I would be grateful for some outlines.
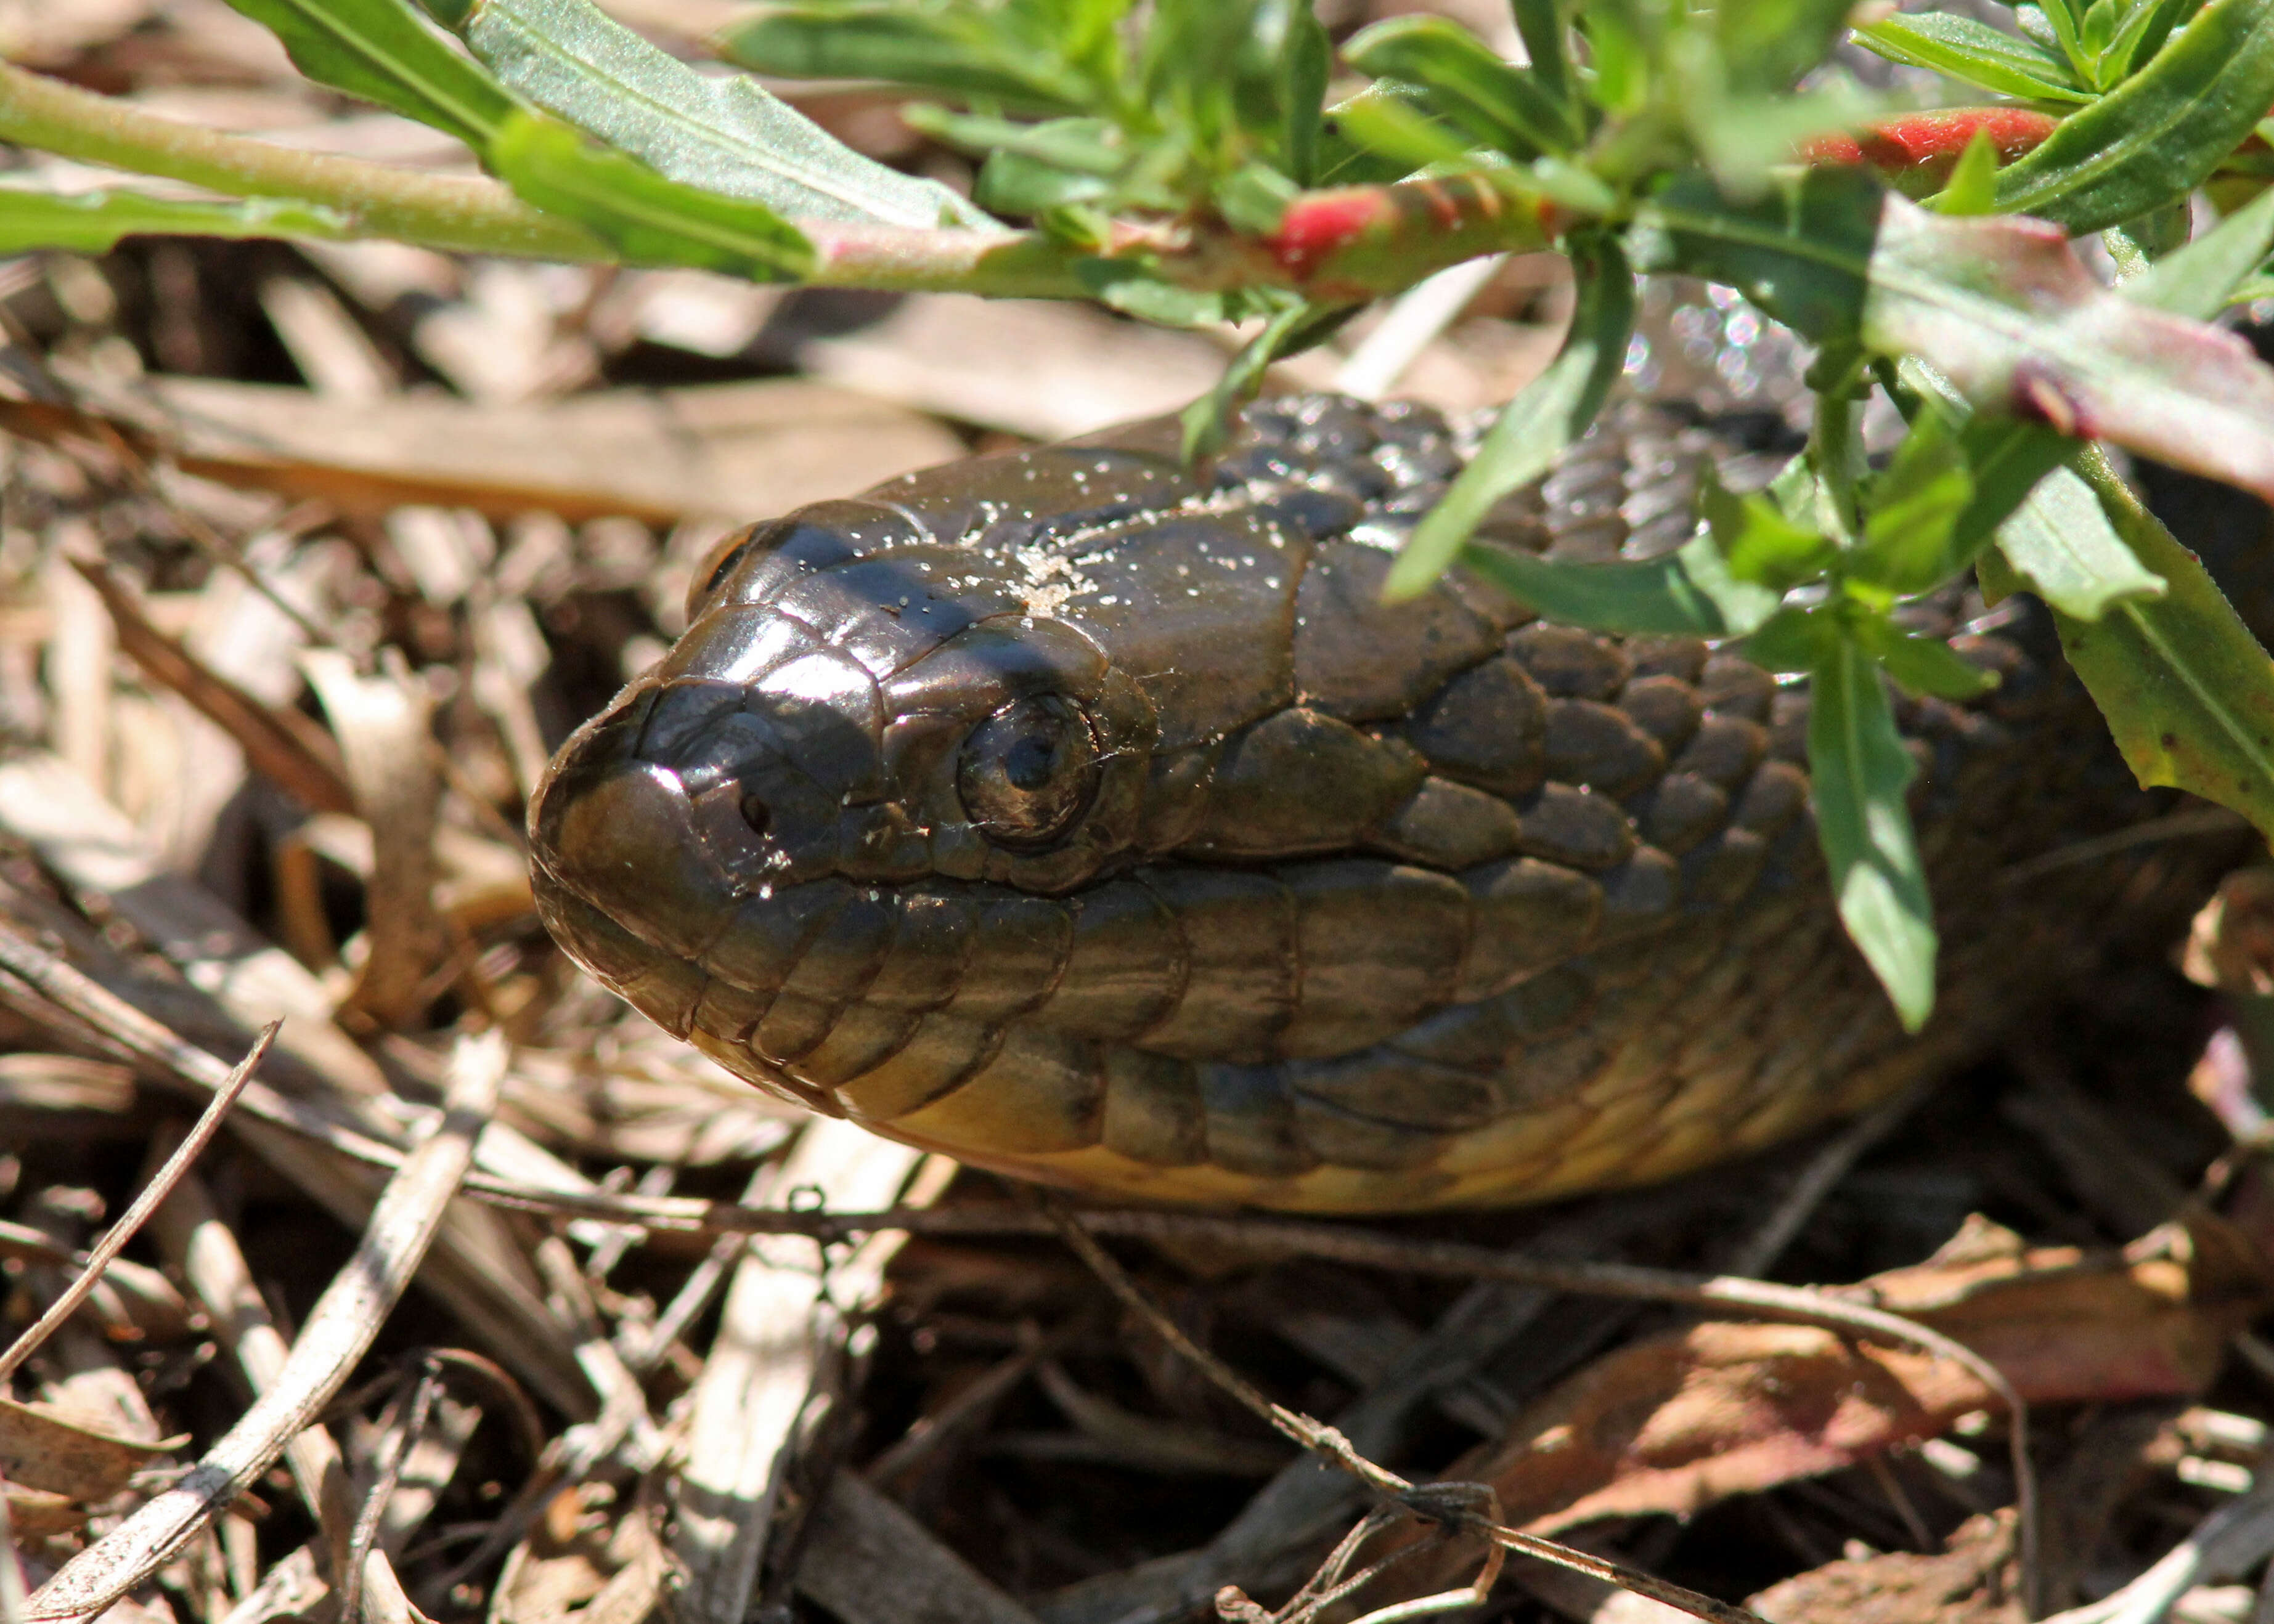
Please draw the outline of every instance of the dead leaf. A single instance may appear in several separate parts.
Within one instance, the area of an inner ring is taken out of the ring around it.
[[[182,1436],[153,1443],[135,1441],[66,1420],[41,1408],[0,1397],[0,1472],[14,1484],[90,1503],[103,1501],[124,1490],[135,1472],[183,1447],[189,1440]]]
[[[2026,1617],[2014,1581],[2014,1513],[2009,1508],[1970,1518],[1950,1536],[1944,1552],[1932,1554],[1895,1552],[1835,1561],[1784,1581],[1750,1598],[1746,1605],[1773,1624],[2021,1624]]]
[[[1914,1348],[1864,1343],[1824,1327],[1711,1321],[1630,1343],[1559,1385],[1520,1417],[1503,1441],[1457,1462],[1445,1476],[1491,1481],[1510,1523],[1546,1534],[1597,1518],[1661,1513],[1687,1515],[1726,1497],[1841,1469],[1891,1448],[1938,1434],[1967,1412],[1998,1408],[1998,1401],[1965,1369]],[[1977,1219],[1928,1262],[1880,1274],[1841,1295],[1915,1317],[1987,1357],[2030,1403],[2113,1401],[2198,1393],[2218,1372],[2227,1339],[2265,1304],[2267,1285],[2247,1244],[2213,1219],[2166,1225],[2116,1256],[2091,1256],[2070,1248],[2022,1248],[2004,1232]]]

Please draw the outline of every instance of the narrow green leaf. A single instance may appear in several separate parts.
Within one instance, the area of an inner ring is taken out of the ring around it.
[[[2145,67],[2097,101],[2064,120],[2044,142],[2006,168],[1999,177],[1999,208],[2052,220],[2075,233],[2105,229],[2187,195],[2235,149],[2274,104],[2274,9],[2261,0],[2210,0]]]
[[[1970,418],[1961,433],[1961,442],[1973,481],[1973,497],[1954,522],[1950,546],[1953,557],[1971,560],[1991,542],[2000,526],[2023,505],[2042,480],[2068,459],[2077,443],[2043,425],[1984,415]]]
[[[1793,154],[1811,138],[1858,127],[1886,109],[1885,101],[1849,82],[1838,81],[1801,94],[1706,95],[1694,87],[1687,102],[1689,133],[1711,171],[1730,190],[1747,195],[1758,194],[1772,173],[1790,164]]]
[[[1277,231],[1287,207],[1299,192],[1294,184],[1274,169],[1258,162],[1244,165],[1216,188],[1216,199],[1219,210],[1232,227],[1260,237]]]
[[[929,87],[960,96],[995,100],[1024,110],[1076,114],[1096,112],[1095,90],[1053,54],[1026,49],[1007,28],[959,29],[954,20],[888,4],[769,10],[723,29],[715,41],[722,56],[740,66],[784,77],[870,79]]]
[[[2082,19],[2081,8],[2071,0],[2047,0],[2036,10],[2074,71],[2088,85],[2099,87],[2093,55],[2084,46],[2081,30]]]
[[[902,174],[855,151],[746,76],[708,76],[644,41],[586,0],[478,0],[463,30],[468,46],[505,84],[674,181],[708,192],[758,200],[786,217],[880,222],[901,226],[986,228],[998,223],[940,183]]]
[[[1459,568],[1525,601],[1547,617],[1562,623],[1614,634],[1735,637],[1754,633],[1777,613],[1781,605],[1781,592],[1735,576],[1717,545],[1701,537],[1661,559],[1639,562],[1596,564],[1553,561],[1502,546],[1471,542],[1458,554]]]
[[[1870,504],[1864,515],[1864,545],[1845,560],[1844,575],[1900,597],[1928,590],[1956,573],[1966,560],[1954,556],[1951,544],[1955,522],[1973,499],[1974,485],[1953,417],[1938,406],[1931,405],[1916,417],[1889,466],[1871,481]]]
[[[1888,619],[1874,617],[1857,620],[1850,628],[1859,645],[1907,691],[1958,701],[1974,699],[1999,686],[1997,675],[1962,660],[1942,639],[1908,634]]]
[[[2263,265],[2274,247],[2274,189],[2268,189],[2198,239],[2176,251],[2123,287],[2123,296],[2135,304],[2203,321],[2218,314],[2244,280]]]
[[[1371,25],[1344,44],[1343,57],[1354,69],[1377,78],[1390,78],[1420,86],[1431,100],[1433,109],[1478,140],[1519,158],[1569,149],[1570,125],[1553,100],[1534,85],[1529,74],[1503,62],[1471,33],[1446,18],[1415,12]]]
[[[1392,602],[1419,594],[1449,566],[1489,508],[1510,492],[1546,472],[1592,423],[1623,365],[1634,320],[1634,278],[1624,254],[1614,242],[1605,237],[1574,253],[1577,286],[1573,318],[1560,353],[1547,369],[1506,405],[1469,463],[1407,541],[1384,583],[1384,597]]]
[[[1317,184],[1324,124],[1324,106],[1334,68],[1332,41],[1311,4],[1292,5],[1282,63],[1284,81],[1281,87],[1283,143],[1279,155],[1282,169],[1295,185],[1306,187]]]
[[[1879,354],[1918,354],[1948,379],[1977,412],[2037,419],[2066,432],[2112,440],[2163,461],[2274,498],[2274,372],[2228,335],[2138,304],[2104,286],[2077,260],[2066,240],[2040,223],[2002,216],[1964,218],[1934,214],[1890,194],[1871,260],[1863,340]]]
[[[457,52],[404,0],[228,0],[234,9],[270,29],[281,40],[296,67],[309,78],[445,131],[481,152],[516,108],[514,99],[482,68]]]
[[[1577,100],[1570,56],[1569,0],[1512,0],[1513,17],[1530,63],[1530,71],[1543,97],[1556,107],[1562,117],[1567,137],[1572,144],[1584,140],[1587,132]]]
[[[1647,209],[1640,213],[1630,249],[1639,269],[1690,274],[1736,287],[1761,309],[1819,346],[1851,347],[1860,331],[1875,245],[1888,194],[1873,176],[1860,168],[1812,168],[1781,180],[1759,197],[1732,199],[1703,171],[1675,174],[1659,184]]]
[[[1937,939],[1924,870],[1904,794],[1916,769],[1897,731],[1876,664],[1854,642],[1831,639],[1812,673],[1809,738],[1811,795],[1835,902],[1845,928],[1888,994],[1905,1030],[1918,1031],[1933,1008]]]
[[[1418,109],[1392,88],[1378,82],[1375,86],[1332,109],[1333,123],[1342,138],[1360,148],[1394,161],[1400,173],[1443,165],[1458,165],[1468,160],[1471,147],[1450,129]]]
[[[1016,151],[1002,149],[985,159],[975,184],[975,193],[989,207],[1006,214],[1035,215],[1075,205],[1101,202],[1115,192],[1111,180],[1093,173],[1059,168]]]
[[[1942,191],[1927,203],[1942,214],[1975,215],[1994,213],[1996,180],[2000,161],[1998,149],[1986,129],[1978,129],[1969,140]]]
[[[2063,467],[2044,477],[2020,508],[1998,530],[1997,549],[2042,599],[2066,615],[2086,623],[2101,619],[2112,605],[2126,599],[2161,598],[2168,590],[2165,581],[2142,565],[2111,524],[2097,496],[2075,473]]]
[[[1821,575],[1838,552],[1834,543],[1821,532],[1792,518],[1775,502],[1762,494],[1736,495],[1726,489],[1709,467],[1702,475],[1698,500],[1699,515],[1732,579],[1765,587],[1780,601],[1784,591]]]
[[[2240,621],[2202,567],[2110,471],[2088,468],[2084,473],[2118,534],[2142,566],[2168,583],[2163,598],[2116,600],[2096,623],[2053,611],[2065,652],[2106,718],[2120,748],[2142,785],[2180,787],[2240,812],[2263,832],[2274,834],[2274,663]]]
[[[1232,412],[1254,396],[1269,367],[1299,328],[1318,313],[1312,305],[1299,301],[1275,313],[1231,361],[1209,392],[1188,406],[1181,415],[1182,454],[1187,463],[1212,458],[1220,451],[1227,437]]]
[[[123,237],[157,234],[230,238],[274,237],[340,240],[358,235],[348,218],[325,207],[273,199],[224,202],[188,201],[109,190],[63,196],[0,185],[0,255],[11,255],[41,248],[97,255],[110,251]]]
[[[811,246],[795,229],[757,202],[718,196],[666,178],[627,155],[594,147],[574,131],[544,116],[516,112],[490,144],[487,155],[492,169],[519,195],[537,207],[576,220],[614,245],[629,262],[697,267],[762,280],[792,280],[810,272]]]
[[[1740,94],[1773,94],[1788,91],[1798,78],[1820,66],[1842,33],[1851,6],[1847,0],[1743,0],[1739,4],[1723,4],[1712,8],[1713,38],[1728,84]]]
[[[1092,297],[1129,316],[1162,325],[1191,327],[1239,319],[1245,312],[1235,307],[1235,295],[1190,289],[1164,279],[1157,267],[1140,259],[1116,257],[1084,259],[1074,265],[1074,275]]]
[[[1878,54],[1897,63],[1925,68],[1995,93],[2026,99],[2082,103],[2093,99],[2061,56],[1969,18],[1943,12],[1927,11],[1893,16],[1856,30],[1857,39]]]

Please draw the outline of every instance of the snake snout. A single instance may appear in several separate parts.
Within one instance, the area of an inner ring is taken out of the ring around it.
[[[532,801],[530,824],[532,854],[541,873],[633,938],[676,959],[697,959],[716,941],[745,900],[826,874],[837,864],[841,791],[814,778],[813,707],[787,722],[764,694],[734,684],[649,677],[570,740],[559,754]]]

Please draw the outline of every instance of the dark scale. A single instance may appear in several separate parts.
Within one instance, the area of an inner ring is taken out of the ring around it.
[[[1774,1141],[1969,1055],[2114,931],[2171,932],[2232,853],[2218,839],[2138,847],[2005,885],[2006,868],[2170,806],[2135,789],[2035,606],[1949,591],[1909,606],[1909,621],[2001,680],[1977,703],[1902,699],[1897,712],[1924,771],[1914,799],[1942,914],[1944,982],[1934,1023],[1908,1040],[1834,917],[1808,809],[1806,692],[1697,638],[1608,638],[1556,625],[1457,571],[1414,602],[1385,605],[1379,590],[1395,548],[1457,472],[1471,440],[1428,410],[1307,396],[1259,405],[1201,484],[1178,466],[1172,423],[945,467],[752,529],[704,570],[681,644],[564,748],[533,805],[539,906],[568,951],[650,1015],[764,1089],[984,1166],[1147,1197],[1349,1211],[1514,1201],[1661,1177]],[[1686,540],[1700,470],[1757,489],[1791,451],[1789,401],[1755,391],[1723,413],[1621,400],[1546,479],[1499,502],[1479,532],[1491,544],[1587,562],[1653,556]],[[2256,508],[2155,474],[2150,490],[2248,604],[2270,601]]]

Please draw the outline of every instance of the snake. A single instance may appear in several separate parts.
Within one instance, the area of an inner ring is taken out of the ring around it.
[[[1412,599],[1384,601],[1389,565],[1475,451],[1476,432],[1424,406],[1317,394],[1252,405],[1211,465],[1187,465],[1172,418],[950,463],[734,531],[695,575],[683,636],[560,748],[532,799],[528,823],[539,915],[568,954],[651,1020],[773,1096],[985,1169],[1117,1199],[1345,1214],[1517,1204],[1659,1180],[1767,1147],[1977,1057],[2118,941],[2167,942],[2239,853],[2235,839],[2131,839],[2179,803],[2138,786],[2060,650],[2050,611],[2022,593],[1992,605],[1970,579],[1901,605],[1900,619],[1996,680],[1976,701],[1893,695],[1941,942],[1936,1013],[1910,1035],[1841,925],[1811,807],[1809,686],[1700,636],[1610,636],[1557,623],[1460,567]],[[1492,507],[1475,544],[1582,563],[1655,559],[1690,539],[1705,470],[1735,490],[1759,489],[1794,448],[1781,419],[1628,388],[1542,477]],[[2243,602],[2274,603],[2259,508],[2246,499],[2145,470],[2164,515]]]

